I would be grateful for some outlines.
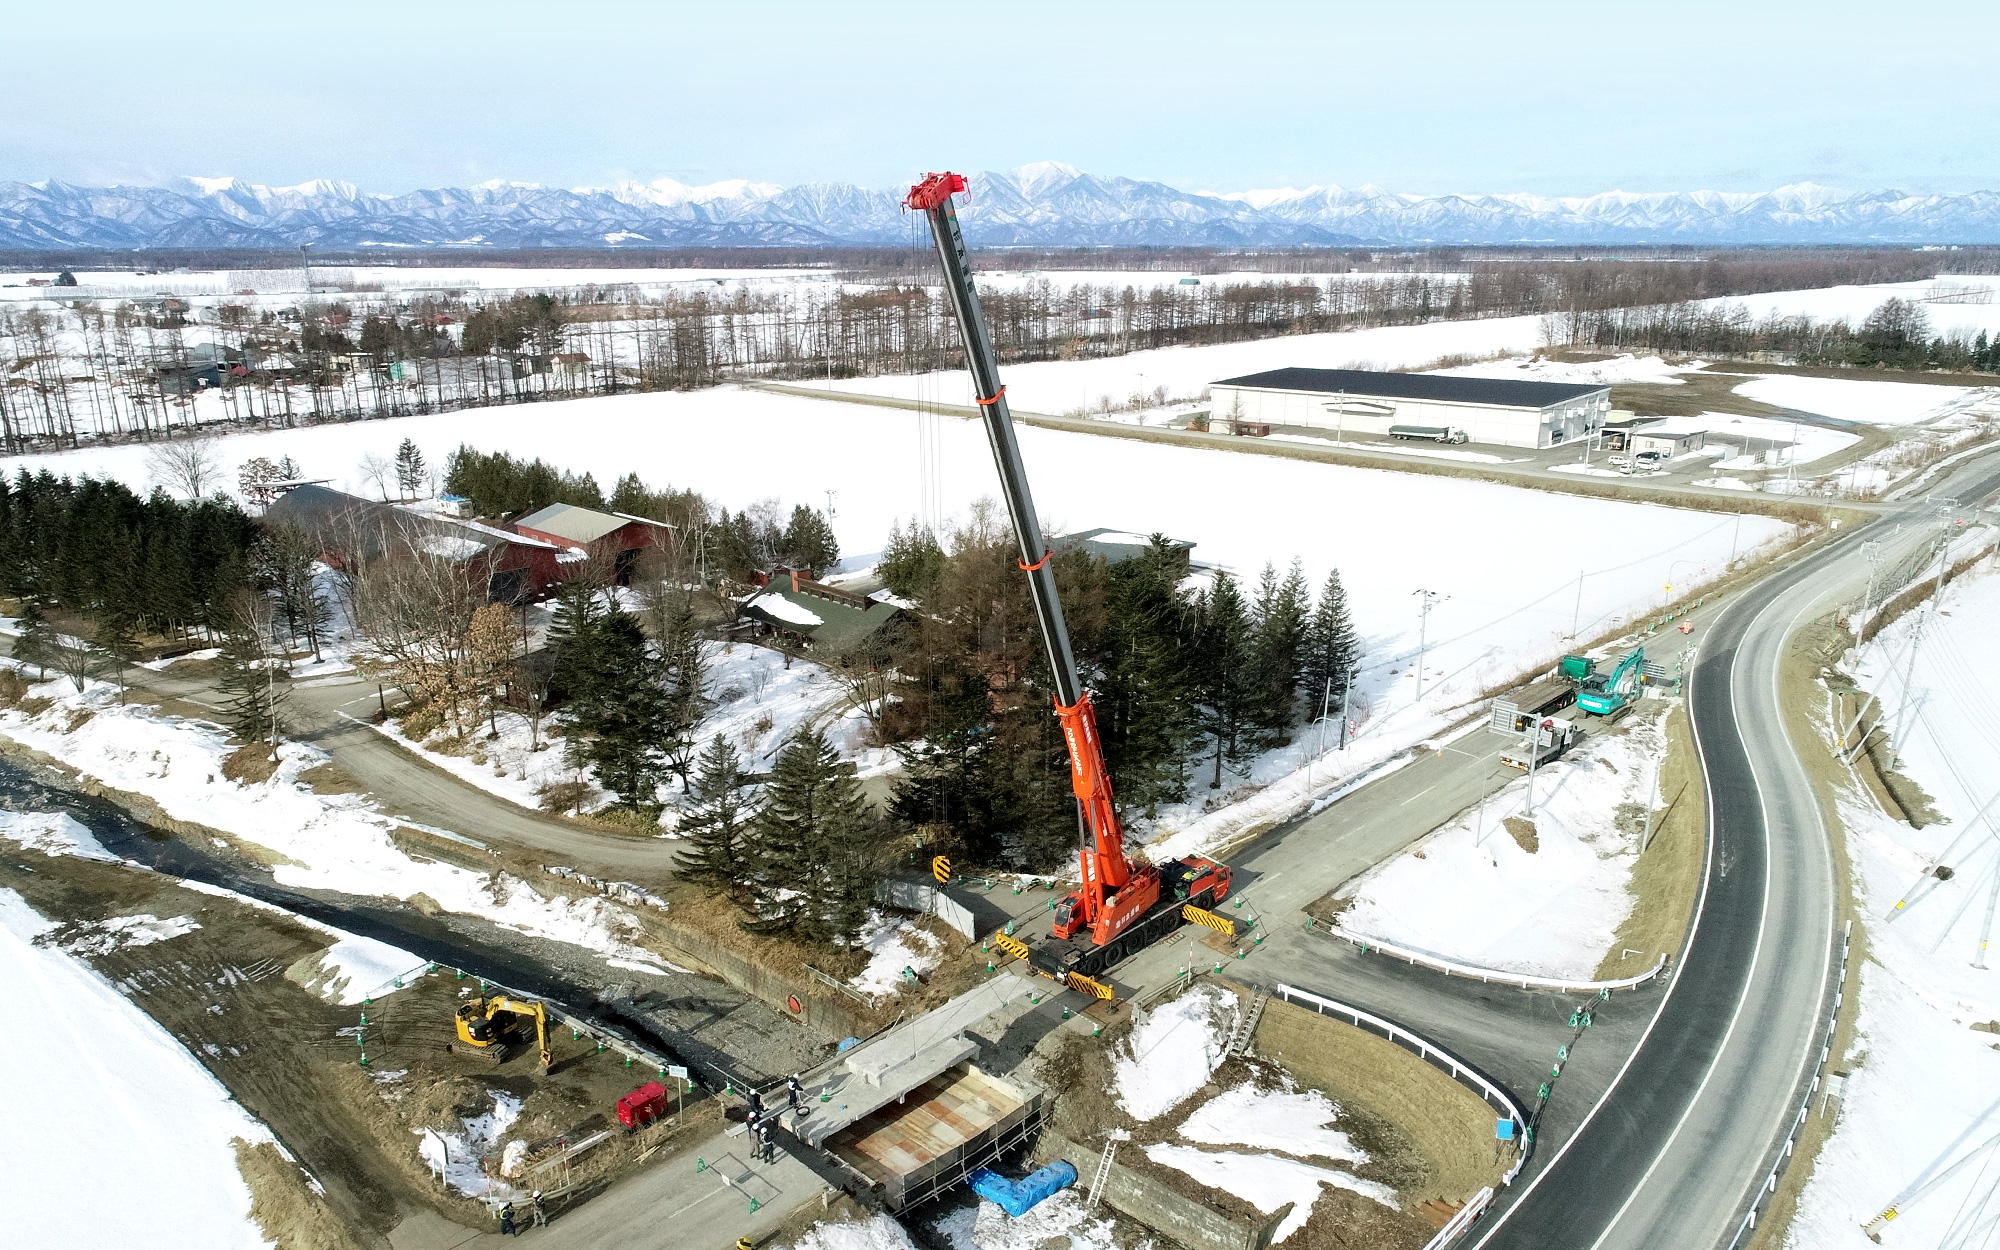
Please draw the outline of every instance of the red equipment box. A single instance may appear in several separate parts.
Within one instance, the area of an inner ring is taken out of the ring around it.
[[[620,1124],[628,1128],[638,1128],[667,1111],[670,1100],[670,1093],[664,1086],[656,1082],[649,1082],[617,1100],[617,1116]]]

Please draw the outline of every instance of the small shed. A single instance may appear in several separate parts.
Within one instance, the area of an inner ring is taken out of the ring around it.
[[[1668,420],[1662,420],[1635,427],[1631,432],[1629,443],[1632,452],[1658,452],[1670,458],[1705,449],[1706,444],[1706,428]]]

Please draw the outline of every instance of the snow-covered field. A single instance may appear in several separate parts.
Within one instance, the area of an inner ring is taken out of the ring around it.
[[[1482,362],[1433,371],[1441,375],[1600,385],[1630,384],[1683,385],[1681,375],[1707,368],[1705,362],[1692,361],[1682,365],[1669,364],[1657,356],[1638,357],[1626,354],[1603,360],[1571,363],[1547,359],[1506,359]]]
[[[1994,1052],[2000,1023],[2000,949],[1986,950],[2000,865],[1993,799],[2000,788],[2000,682],[1976,660],[2000,646],[2000,576],[1988,571],[1948,587],[1939,613],[1925,622],[1910,690],[1903,689],[1916,615],[1902,617],[1867,648],[1857,669],[1857,684],[1881,697],[1892,725],[1909,692],[1915,696],[1904,719],[1903,771],[1921,785],[1944,820],[1917,830],[1883,813],[1857,779],[1844,783],[1838,804],[1853,864],[1856,901],[1866,942],[1856,1022],[1860,1060],[1849,1082],[1836,1131],[1823,1149],[1799,1205],[1787,1244],[1802,1250],[1871,1250],[1859,1226],[1893,1203],[1902,1213],[1880,1235],[1885,1248],[1988,1245],[2000,1181],[2000,1056]],[[1970,1155],[1970,1162],[1940,1186],[1911,1202],[1915,1188]],[[1953,871],[1948,881],[1924,875],[1940,864]]]
[[[1109,358],[1014,365],[1003,372],[1010,404],[1023,411],[1058,414],[1096,407],[1102,398],[1123,405],[1133,394],[1146,394],[1163,385],[1171,397],[1196,397],[1216,380],[1290,366],[1388,368],[1425,365],[1447,355],[1510,352],[1526,355],[1542,344],[1540,318],[1523,317],[1454,321],[1274,338],[1213,346],[1164,348]],[[936,373],[866,377],[832,382],[835,390],[963,405],[973,403],[970,375],[961,369]]]
[[[1863,381],[1782,375],[1772,375],[1741,383],[1733,388],[1734,393],[1763,403],[1846,420],[1883,425],[1907,425],[1942,415],[1981,388],[1878,381]]]
[[[1840,319],[1858,326],[1887,299],[1898,298],[1919,303],[1930,322],[1933,334],[2000,332],[2000,302],[1980,304],[1936,302],[1933,297],[1952,289],[1969,290],[1986,287],[1989,299],[2000,301],[2000,280],[1989,276],[1943,275],[1934,280],[1784,291],[1744,296],[1723,297],[1705,302],[1744,307],[1756,320],[1771,315],[1787,316],[1806,315],[1820,321]]]
[[[271,1133],[230,1098],[224,1088],[166,1031],[77,957],[35,940],[54,928],[12,890],[0,889],[0,991],[7,1004],[10,1025],[0,1032],[0,1067],[6,1071],[5,1115],[0,1115],[0,1169],[9,1179],[4,1241],[22,1247],[142,1246],[179,1250],[251,1250],[268,1244],[249,1216],[251,1195],[237,1167],[232,1141],[270,1142]]]
[[[1528,814],[1530,779],[1522,776],[1415,847],[1365,873],[1346,892],[1355,901],[1339,922],[1348,931],[1478,967],[1571,979],[1590,979],[1634,902],[1626,889],[1639,849],[1637,815],[1649,803],[1657,806],[1657,776],[1665,746],[1658,717],[1635,711],[1623,732],[1594,736],[1533,777],[1533,815]],[[1508,822],[1533,821],[1535,850],[1530,851],[1510,830]],[[1636,956],[1631,974],[1650,966],[1660,951]]]

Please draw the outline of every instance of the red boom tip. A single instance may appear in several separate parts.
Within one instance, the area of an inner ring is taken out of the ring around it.
[[[923,180],[913,186],[903,202],[905,208],[920,211],[929,211],[941,204],[953,193],[963,193],[966,189],[966,182],[963,176],[949,172],[928,173]]]

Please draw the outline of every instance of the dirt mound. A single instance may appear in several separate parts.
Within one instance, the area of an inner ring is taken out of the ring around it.
[[[1538,827],[1533,819],[1516,815],[1506,817],[1502,822],[1507,831],[1520,848],[1526,853],[1535,854],[1539,849]]]

